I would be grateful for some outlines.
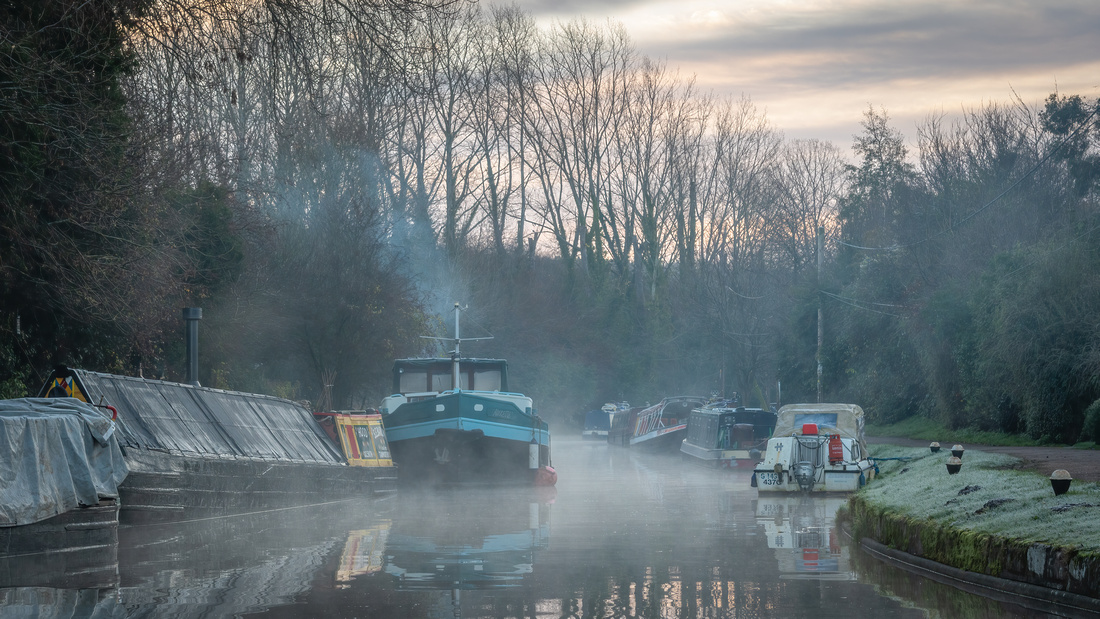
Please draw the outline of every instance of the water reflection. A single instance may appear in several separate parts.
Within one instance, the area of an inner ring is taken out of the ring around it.
[[[865,558],[838,533],[834,517],[843,497],[759,497],[744,474],[727,471],[707,471],[678,460],[578,440],[555,443],[555,465],[561,474],[556,490],[460,487],[407,491],[384,503],[348,503],[189,523],[120,529],[116,580],[101,587],[80,588],[80,582],[54,577],[19,588],[0,588],[0,617],[326,617],[659,618],[824,617],[883,616],[1014,616],[995,603],[950,588],[933,589],[874,559]]]
[[[385,572],[395,577],[397,590],[435,589],[460,590],[519,586],[525,576],[533,572],[536,551],[548,547],[550,535],[550,512],[554,488],[507,491],[488,489],[446,489],[408,494],[399,498],[400,518],[395,524],[385,550]]]
[[[762,496],[755,501],[756,520],[763,526],[769,549],[773,549],[782,578],[801,578],[856,581],[856,575],[851,566],[849,546],[843,544],[836,523],[836,512],[844,503],[846,498],[836,497],[798,496]]]
[[[347,583],[356,577],[377,572],[383,569],[384,554],[391,524],[389,520],[381,521],[376,527],[349,531],[345,545],[340,558],[340,564],[335,577],[337,583]],[[338,585],[338,587],[346,587],[346,584]]]
[[[97,619],[123,618],[127,616],[117,597],[117,590],[112,588],[63,589],[44,587],[15,587],[0,589],[0,613],[3,617],[13,619],[67,619],[81,617],[93,617]]]
[[[343,548],[347,537],[345,523],[352,520],[360,506],[351,502],[318,507],[281,510],[227,518],[218,518],[186,523],[120,529],[120,569],[122,585],[119,594],[130,616],[189,617],[235,616],[289,603],[311,589],[313,583],[337,550]],[[342,526],[337,537],[328,526]]]

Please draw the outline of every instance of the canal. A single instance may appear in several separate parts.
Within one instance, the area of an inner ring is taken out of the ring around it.
[[[557,488],[460,488],[404,489],[382,503],[349,502],[180,524],[121,528],[116,566],[52,566],[49,559],[7,579],[26,586],[0,588],[0,617],[425,617],[434,618],[687,617],[726,618],[773,617],[999,617],[1032,616],[1011,607],[912,576],[866,556],[838,528],[834,518],[843,498],[759,498],[746,473],[701,470],[672,457],[647,455],[579,440],[556,440],[553,463],[560,473]]]

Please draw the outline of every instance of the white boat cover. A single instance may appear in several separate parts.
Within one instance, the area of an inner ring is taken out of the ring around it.
[[[129,472],[119,446],[116,423],[93,407],[75,398],[25,398],[0,401],[0,527],[31,524],[68,511],[82,505],[98,505],[100,498],[117,498],[119,485]]]
[[[773,437],[791,436],[802,433],[803,423],[817,423],[819,434],[838,434],[842,437],[856,440],[866,453],[864,430],[864,413],[860,406],[852,404],[825,403],[787,404],[778,410],[778,417]]]

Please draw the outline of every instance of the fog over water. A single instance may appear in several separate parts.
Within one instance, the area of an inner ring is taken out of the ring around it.
[[[557,488],[407,488],[383,503],[355,502],[175,525],[121,528],[116,582],[87,583],[76,574],[0,589],[0,615],[7,617],[547,617],[890,617],[961,616],[1028,616],[1023,612],[931,582],[923,582],[863,555],[837,528],[834,515],[844,498],[759,498],[746,473],[700,470],[671,457],[649,455],[578,440],[558,439],[553,461],[560,474]]]

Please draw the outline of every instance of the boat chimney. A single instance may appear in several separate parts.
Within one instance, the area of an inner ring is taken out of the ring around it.
[[[182,316],[186,324],[187,383],[196,386],[201,386],[198,379],[198,322],[202,317],[202,310],[198,307],[188,307],[182,309]]]

